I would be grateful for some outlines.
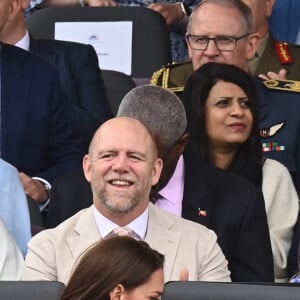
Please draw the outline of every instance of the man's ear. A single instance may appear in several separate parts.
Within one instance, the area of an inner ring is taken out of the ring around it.
[[[179,157],[183,153],[188,143],[190,138],[190,134],[188,133],[186,133],[177,141],[176,146],[176,151]]]
[[[91,181],[91,164],[90,159],[88,155],[88,154],[83,157],[83,169],[86,180],[89,182]]]
[[[9,22],[13,20],[14,20],[14,19],[16,15],[19,11],[21,8],[21,0],[12,0],[10,3],[9,12],[8,19],[7,17],[7,22]]]
[[[258,33],[254,33],[250,35],[248,39],[248,43],[246,49],[246,57],[249,61],[255,55],[259,45],[259,39],[260,37]]]
[[[158,157],[154,163],[152,175],[152,186],[156,185],[159,180],[163,167],[163,160],[159,158]]]
[[[275,4],[276,0],[266,0],[266,16],[269,17],[272,15],[273,8]]]
[[[125,292],[125,289],[123,285],[121,284],[119,284],[110,292],[109,297],[110,295],[110,300],[120,300],[122,296]]]
[[[30,1],[31,0],[21,0],[21,5],[23,10],[25,10],[29,7]]]

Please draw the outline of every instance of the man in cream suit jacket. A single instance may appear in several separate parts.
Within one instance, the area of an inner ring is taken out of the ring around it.
[[[89,153],[84,157],[83,164],[85,176],[90,183],[93,191],[93,207],[82,210],[53,229],[46,230],[33,237],[29,244],[29,248],[25,263],[24,280],[56,280],[67,283],[74,268],[83,252],[100,239],[105,238],[117,227],[128,227],[132,230],[142,239],[149,243],[151,247],[165,255],[164,271],[165,281],[182,279],[216,281],[230,281],[229,273],[226,260],[216,241],[215,233],[203,226],[166,213],[149,203],[150,187],[158,182],[162,167],[162,160],[157,157],[157,150],[154,140],[146,128],[139,121],[126,117],[119,117],[110,120],[103,124],[97,131],[92,140]]]

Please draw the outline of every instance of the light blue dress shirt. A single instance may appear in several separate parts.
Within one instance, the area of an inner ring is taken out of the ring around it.
[[[23,254],[25,256],[27,252],[27,243],[31,237],[31,228],[29,211],[27,199],[17,169],[0,158],[0,216],[13,237],[17,243]]]

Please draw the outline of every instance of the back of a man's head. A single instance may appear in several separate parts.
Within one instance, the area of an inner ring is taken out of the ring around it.
[[[158,86],[144,85],[135,88],[128,92],[122,100],[118,110],[117,116],[127,116],[138,120],[148,128],[157,141],[159,150],[170,150],[176,141],[180,139],[186,131],[187,121],[184,107],[180,99],[173,93]]]

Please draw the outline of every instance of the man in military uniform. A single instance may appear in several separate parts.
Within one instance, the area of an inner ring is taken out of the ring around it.
[[[270,30],[269,25],[269,17],[271,16],[276,0],[241,0],[250,7],[253,15],[254,26],[255,32],[259,33],[260,37],[260,41],[259,46],[255,54],[249,63],[249,66],[251,73],[256,75],[263,74],[267,75],[271,80],[279,74],[281,79],[286,79],[300,80],[300,46],[298,45],[285,42],[279,42],[274,36]]]
[[[254,32],[253,21],[251,11],[241,0],[203,0],[195,9],[190,18],[187,30],[187,41],[191,62],[170,65],[153,74],[152,83],[169,89],[178,93],[183,91],[186,82],[191,72],[208,62],[216,62],[233,64],[249,71],[248,62],[256,53],[260,36]],[[261,98],[261,120],[260,124],[264,155],[270,158],[276,159],[286,165],[294,178],[298,191],[300,191],[300,149],[300,93],[299,83],[292,81],[280,81],[272,80],[264,81],[257,77],[257,85]]]

